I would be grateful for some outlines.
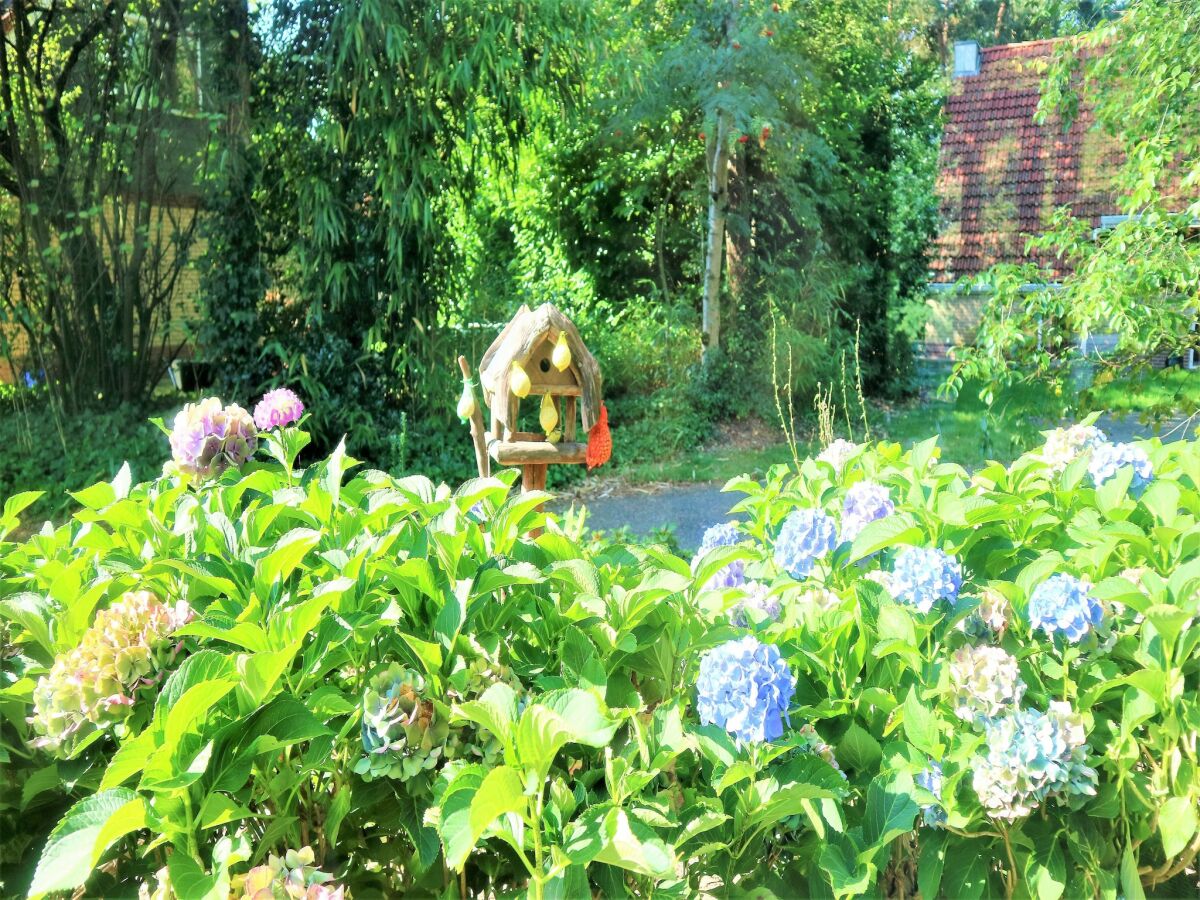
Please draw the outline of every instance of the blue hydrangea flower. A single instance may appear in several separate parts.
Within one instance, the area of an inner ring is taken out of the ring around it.
[[[750,610],[754,610],[760,613],[768,621],[777,621],[781,612],[781,605],[778,595],[772,596],[768,585],[755,581],[746,581],[742,588],[745,596],[731,609],[731,617],[734,624],[740,627],[748,627],[751,623]]]
[[[930,792],[939,801],[939,805],[921,805],[923,823],[926,827],[935,828],[943,828],[948,820],[945,810],[941,807],[943,775],[940,764],[936,762],[930,762],[930,766],[914,778],[916,785]]]
[[[1125,466],[1132,466],[1133,476],[1130,485],[1130,493],[1138,496],[1153,479],[1153,467],[1145,452],[1135,445],[1126,443],[1104,443],[1094,447],[1088,468],[1093,483],[1097,488],[1113,477]]]
[[[774,741],[782,736],[788,708],[794,692],[795,682],[787,664],[773,645],[762,643],[751,635],[719,645],[708,651],[701,660],[697,682],[697,709],[701,723],[719,725],[743,743]]]
[[[956,601],[962,582],[961,567],[955,558],[935,548],[906,547],[897,556],[890,581],[891,592],[897,600],[912,606],[922,613],[928,613],[939,600],[945,600],[952,604]]]
[[[895,509],[887,488],[874,482],[864,480],[856,483],[847,491],[843,505],[841,520],[841,537],[843,541],[852,542],[870,522],[892,515]]]
[[[1096,794],[1097,772],[1086,765],[1087,743],[1081,717],[1064,702],[1053,702],[1045,714],[1035,710],[1020,710],[990,723],[986,730],[986,752],[973,761],[973,786],[985,811],[993,817],[1011,820],[1027,815],[1047,798]]]
[[[743,541],[745,537],[735,523],[727,522],[712,526],[705,531],[699,548],[691,561],[692,573],[696,572],[704,556],[718,547],[733,546]],[[711,590],[741,586],[745,581],[744,560],[735,560],[714,573],[702,587],[702,590]]]
[[[1040,629],[1052,638],[1055,633],[1061,633],[1072,643],[1078,643],[1092,628],[1101,625],[1103,610],[1100,601],[1091,595],[1087,582],[1065,573],[1061,573],[1048,578],[1033,590],[1028,606],[1031,628]]]
[[[837,544],[837,529],[834,520],[820,509],[804,508],[793,511],[785,520],[775,544],[774,557],[777,564],[797,579],[803,579],[809,575],[816,561],[830,553]]]

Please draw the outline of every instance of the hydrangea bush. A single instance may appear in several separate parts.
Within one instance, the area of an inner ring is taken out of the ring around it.
[[[0,794],[0,894],[134,897],[676,897],[1091,897],[1196,895],[1200,633],[1200,446],[1139,443],[1153,478],[1139,487],[1134,454],[1110,477],[1092,477],[1103,436],[1063,438],[1011,463],[968,472],[938,457],[935,443],[868,445],[728,485],[737,528],[722,526],[693,564],[660,546],[594,542],[543,510],[544,495],[513,492],[511,472],[453,487],[361,468],[340,448],[325,460],[300,460],[306,440],[297,423],[273,423],[255,450],[242,408],[206,401],[184,411],[164,449],[178,464],[137,485],[128,471],[76,494],[76,515],[21,542],[5,541],[34,495],[8,497],[0,514],[0,616],[5,636],[0,702],[4,789]]]

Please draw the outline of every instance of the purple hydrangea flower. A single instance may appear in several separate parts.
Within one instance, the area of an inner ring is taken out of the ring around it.
[[[691,561],[691,569],[694,574],[697,570],[705,555],[719,547],[738,545],[745,539],[745,535],[740,531],[735,523],[727,522],[712,526],[706,530],[699,548]],[[745,582],[744,567],[744,560],[734,560],[713,574],[703,586],[701,590],[713,590],[740,586]]]
[[[277,388],[266,393],[254,409],[254,422],[260,430],[286,426],[299,421],[304,411],[304,404],[294,392],[287,388]]]
[[[768,585],[755,581],[747,581],[742,587],[745,595],[731,611],[732,622],[740,627],[747,627],[752,623],[747,611],[752,610],[758,610],[768,621],[777,621],[780,615],[781,609],[780,601],[778,596],[772,596]]]
[[[942,796],[943,773],[940,764],[936,762],[930,762],[929,767],[914,777],[916,785],[930,792],[940,803]],[[945,810],[939,805],[921,805],[923,824],[927,827],[940,829],[944,827],[948,820]]]
[[[1063,702],[1052,702],[1045,714],[1035,710],[1020,710],[990,723],[986,730],[985,752],[973,761],[973,786],[986,812],[996,818],[1011,820],[1027,815],[1048,797],[1064,795],[1092,795],[1096,794],[1097,772],[1086,765],[1087,746],[1082,717]]]
[[[182,473],[200,478],[208,478],[219,474],[230,466],[238,467],[248,460],[256,450],[258,443],[257,430],[248,413],[235,403],[224,407],[218,398],[210,397],[196,403],[189,403],[177,414],[170,437],[173,459]]]
[[[852,542],[870,522],[892,515],[895,509],[887,488],[874,482],[864,480],[856,483],[847,491],[843,505],[841,521],[841,537],[843,541]]]
[[[897,600],[912,606],[922,613],[928,613],[939,600],[945,600],[952,604],[956,601],[962,581],[961,567],[955,558],[935,548],[907,547],[897,555],[890,581],[890,590]]]
[[[797,579],[807,578],[816,561],[830,553],[837,544],[837,529],[834,520],[820,509],[802,508],[790,513],[785,520],[775,544],[774,557],[777,564]]]
[[[697,710],[702,724],[717,724],[743,743],[774,741],[782,736],[788,708],[794,692],[795,682],[787,664],[773,645],[762,643],[751,635],[719,645],[708,651],[701,660],[697,682]]]
[[[1049,578],[1034,589],[1028,603],[1028,611],[1031,627],[1041,630],[1051,637],[1057,633],[1062,633],[1070,643],[1078,643],[1092,628],[1102,624],[1103,610],[1101,602],[1090,594],[1090,583],[1068,574],[1060,573]]]
[[[1104,443],[1094,447],[1088,468],[1093,483],[1097,488],[1113,477],[1125,466],[1130,466],[1134,469],[1129,491],[1136,496],[1140,494],[1153,479],[1153,467],[1147,455],[1141,448],[1129,443]]]

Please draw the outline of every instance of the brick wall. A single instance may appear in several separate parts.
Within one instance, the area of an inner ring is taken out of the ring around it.
[[[206,240],[195,238],[190,248],[189,260],[177,278],[168,316],[163,328],[169,339],[168,347],[181,346],[179,355],[186,357],[193,353],[188,341],[188,323],[199,317],[199,274],[197,263],[206,249]],[[14,345],[13,357],[16,361],[16,372],[9,365],[7,359],[0,357],[0,381],[12,383],[25,371],[36,371],[42,367],[29,357],[28,341],[23,330],[10,324],[0,324],[0,329]],[[175,207],[170,211],[180,227],[186,227],[195,210]],[[169,229],[173,226],[169,217],[155,213],[152,217],[151,232],[156,228]],[[106,224],[112,226],[114,211],[110,208],[105,211]]]
[[[930,314],[925,327],[924,342],[927,355],[934,358],[944,356],[951,348],[968,344],[973,340],[979,326],[987,301],[986,294],[959,294],[947,291],[931,293],[928,300]]]

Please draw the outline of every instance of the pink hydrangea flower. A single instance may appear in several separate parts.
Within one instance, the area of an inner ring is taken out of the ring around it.
[[[196,403],[189,403],[176,415],[170,441],[174,460],[181,472],[199,478],[213,477],[231,466],[240,466],[252,456],[258,445],[257,431],[249,414],[235,403],[224,407],[218,398],[210,397]]]
[[[297,395],[287,387],[268,391],[254,408],[254,422],[260,430],[286,426],[298,421],[304,412],[304,405]]]

